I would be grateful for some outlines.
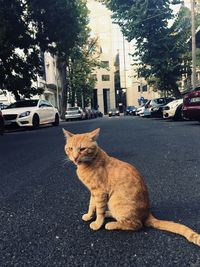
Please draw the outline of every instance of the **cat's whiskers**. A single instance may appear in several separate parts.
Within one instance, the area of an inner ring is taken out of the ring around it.
[[[62,166],[63,167],[67,166],[74,163],[67,157],[65,157],[61,160]]]

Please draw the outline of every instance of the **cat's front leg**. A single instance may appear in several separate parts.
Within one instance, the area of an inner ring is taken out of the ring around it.
[[[82,216],[82,219],[85,221],[87,221],[91,220],[95,212],[96,208],[95,200],[94,195],[93,197],[91,193],[89,205],[88,212]]]
[[[100,193],[95,195],[96,211],[96,220],[90,224],[90,228],[93,230],[97,230],[100,229],[104,222],[105,214],[107,206],[107,195],[104,193]]]

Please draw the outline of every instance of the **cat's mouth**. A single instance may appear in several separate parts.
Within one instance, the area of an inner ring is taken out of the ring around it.
[[[80,158],[82,159],[78,158],[77,159],[73,159],[75,160],[73,161],[75,165],[80,165],[85,163],[86,164],[92,161],[91,160],[90,158]]]
[[[81,163],[80,159],[75,159],[74,162],[76,165],[80,165]]]

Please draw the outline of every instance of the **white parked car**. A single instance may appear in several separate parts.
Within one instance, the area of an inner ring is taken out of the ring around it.
[[[169,103],[165,106],[163,108],[163,118],[166,119],[171,118],[175,120],[179,120],[183,119],[182,114],[182,109],[183,99],[177,99]]]
[[[84,119],[86,118],[86,114],[81,107],[71,107],[67,108],[67,109],[65,113],[65,118],[67,122],[67,120],[76,119]]]
[[[136,113],[137,116],[139,116],[143,117],[144,115],[144,113],[146,105],[147,105],[151,102],[150,101],[149,99],[146,103],[141,106],[137,108]]]
[[[175,99],[171,97],[163,97],[161,98],[156,98],[151,100],[146,103],[144,113],[144,117],[162,117],[162,110],[163,106]]]
[[[57,109],[51,104],[48,101],[44,100],[34,99],[36,100],[24,100],[18,101],[9,105],[6,109],[2,110],[5,122],[5,126],[12,125],[14,125],[22,127],[30,126],[34,128],[38,128],[40,126],[39,125],[52,123],[52,125],[57,126],[59,125],[59,114]]]

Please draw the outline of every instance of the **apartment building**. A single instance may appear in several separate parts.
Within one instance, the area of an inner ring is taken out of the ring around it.
[[[133,64],[134,42],[128,42],[122,34],[118,25],[113,23],[111,16],[112,14],[105,6],[100,3],[93,0],[88,0],[87,5],[90,11],[90,21],[89,25],[93,36],[98,38],[98,43],[101,49],[100,60],[107,64],[109,66],[109,70],[102,69],[98,69],[95,71],[97,79],[96,87],[94,90],[94,99],[96,99],[96,103],[101,111],[105,113],[111,108],[116,107],[133,105],[138,106],[143,99],[151,99],[159,96],[159,94],[155,92],[149,87],[144,79],[138,79],[137,75],[137,71]],[[119,70],[121,87],[121,93],[119,90],[115,90],[115,84],[114,79],[116,70]]]
[[[94,90],[93,105],[99,108],[100,112],[106,113],[112,108],[116,107],[115,95],[114,74],[115,70],[114,61],[115,57],[113,53],[113,30],[111,16],[111,12],[102,4],[92,0],[88,0],[87,3],[88,8],[90,11],[89,17],[90,19],[89,26],[91,30],[91,36],[97,38],[98,38],[98,44],[100,51],[100,56],[99,60],[108,68],[103,68],[95,70],[96,80],[97,78],[96,87]]]
[[[34,98],[39,98],[48,100],[51,103],[55,106],[59,108],[59,106],[61,95],[60,81],[57,69],[56,63],[56,59],[50,53],[46,52],[45,52],[43,56],[44,66],[44,72],[43,77],[39,77],[38,76],[36,84],[34,81],[33,86],[43,88],[44,90],[43,94],[38,96],[38,95],[31,97]],[[15,102],[15,100],[14,95],[6,90],[0,90],[0,103],[9,104]]]
[[[44,66],[44,72],[43,77],[38,77],[38,82],[37,86],[43,88],[44,90],[44,94],[40,97],[43,98],[47,100],[59,109],[60,105],[61,96],[61,92],[60,79],[58,73],[56,61],[56,58],[52,56],[49,52],[45,52],[43,56]]]

